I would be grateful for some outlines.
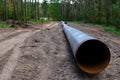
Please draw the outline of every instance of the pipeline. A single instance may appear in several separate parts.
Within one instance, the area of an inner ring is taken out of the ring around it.
[[[83,32],[69,26],[62,21],[62,24],[64,32],[70,44],[71,48],[72,49],[75,60],[79,68],[83,71],[90,74],[96,74],[104,70],[108,65],[110,61],[110,51],[108,47],[101,41]]]

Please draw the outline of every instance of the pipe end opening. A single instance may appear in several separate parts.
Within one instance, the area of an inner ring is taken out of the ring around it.
[[[85,71],[86,72],[91,74],[95,74],[100,72],[106,68],[110,61],[110,52],[108,48],[105,44],[98,40],[89,40],[87,41],[86,41],[80,45],[78,49],[75,58],[76,56],[76,61],[81,70]]]

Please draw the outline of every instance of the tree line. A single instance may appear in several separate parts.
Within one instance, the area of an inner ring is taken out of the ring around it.
[[[45,14],[40,11],[43,9],[41,8],[45,6],[39,3],[40,0],[0,0],[0,20],[4,20],[5,21],[10,19],[11,20],[19,21],[26,22],[30,20],[39,20],[41,16],[42,18],[44,15],[42,14]],[[44,2],[44,4],[47,3],[46,0],[44,0],[43,4]]]
[[[85,22],[95,23],[99,24],[114,25],[119,27],[120,25],[120,0],[69,0],[71,1],[66,0],[62,0],[62,12],[63,20],[68,20],[72,21],[70,20],[77,21],[81,21],[81,20]]]
[[[26,22],[30,20],[40,20],[41,17],[45,17],[51,20],[55,20],[60,21],[60,20],[73,21],[82,21],[91,23],[104,24],[109,25],[113,25],[119,27],[120,23],[120,0],[50,0],[48,3],[48,0],[43,0],[43,2],[41,3],[39,3],[39,0],[0,0],[0,20],[4,20],[5,21],[9,19],[20,21],[22,21]]]

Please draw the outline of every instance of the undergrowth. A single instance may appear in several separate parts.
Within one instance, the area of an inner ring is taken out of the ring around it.
[[[105,30],[104,31],[108,32],[113,33],[116,35],[120,36],[120,29],[119,29],[115,26],[111,26],[101,25],[88,23],[84,23],[83,21],[78,21],[74,22],[71,23],[75,23],[79,24],[78,23],[80,24],[83,23],[91,27],[101,28]]]
[[[16,27],[9,24],[5,24],[4,22],[0,21],[0,28],[14,28]]]
[[[100,25],[93,25],[96,27],[102,28],[107,32],[114,33],[116,35],[120,35],[120,29],[116,28],[118,27],[112,26]]]

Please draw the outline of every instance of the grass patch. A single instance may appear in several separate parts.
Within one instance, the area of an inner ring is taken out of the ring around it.
[[[0,28],[17,28],[17,25],[13,25],[7,24],[0,24]]]
[[[3,27],[3,23],[4,22],[0,21],[0,28]]]
[[[5,24],[4,22],[0,21],[0,28],[14,28],[16,27],[9,24]]]
[[[104,31],[112,33],[118,36],[120,36],[120,29],[116,28],[118,27],[112,26],[100,25],[96,24],[86,23],[83,21],[74,21],[76,22],[72,22],[70,23],[77,24],[81,24],[81,23],[86,25],[87,26],[93,27],[100,28],[104,29]]]
[[[7,24],[2,24],[4,25],[0,28],[13,28],[16,27],[8,24]]]
[[[27,23],[34,24],[40,24],[42,22],[39,20],[35,20],[37,21],[30,21]]]
[[[120,29],[116,28],[115,26],[111,26],[99,25],[95,25],[95,27],[101,28],[105,30],[107,32],[114,33],[116,35],[120,35]]]
[[[0,21],[0,28],[16,28],[17,26],[16,25],[8,24],[4,23],[6,22]]]
[[[69,21],[63,21],[69,23],[78,24],[85,23],[82,21],[73,21],[75,22]]]
[[[32,20],[27,23],[34,24],[39,24],[45,22],[49,22],[48,18],[44,17],[41,17],[40,20]]]

